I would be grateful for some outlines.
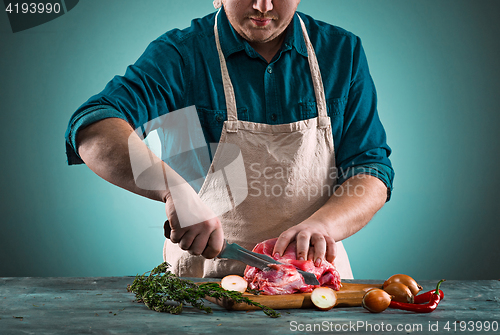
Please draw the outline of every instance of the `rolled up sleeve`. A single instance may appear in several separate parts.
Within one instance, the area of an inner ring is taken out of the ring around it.
[[[106,86],[103,91],[95,95],[78,108],[71,118],[65,134],[67,159],[68,165],[84,163],[78,153],[76,139],[79,130],[95,122],[108,118],[120,118],[126,121],[135,129],[147,122],[178,108],[177,104],[183,99],[185,73],[184,72],[183,59],[179,51],[169,39],[167,35],[163,36],[151,43],[136,63],[128,67],[124,76],[115,76]]]
[[[366,57],[358,37],[354,46],[353,55],[352,74],[347,105],[345,111],[342,135],[337,154],[337,167],[339,171],[338,184],[341,184],[351,177],[360,174],[367,174],[379,178],[388,188],[387,202],[389,200],[393,187],[394,171],[389,158],[391,150],[387,143],[386,134],[378,115],[376,90],[368,68]]]

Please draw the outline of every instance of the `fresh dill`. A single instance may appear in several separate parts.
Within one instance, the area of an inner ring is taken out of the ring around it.
[[[229,299],[237,303],[246,303],[261,308],[265,314],[273,318],[281,317],[281,314],[270,308],[254,301],[244,296],[240,292],[224,290],[218,283],[207,283],[197,284],[191,281],[179,278],[168,270],[169,264],[165,262],[142,275],[137,275],[133,283],[127,287],[128,291],[134,293],[137,301],[142,302],[150,309],[159,312],[168,312],[172,314],[180,314],[185,306],[190,305],[207,313],[212,313],[212,309],[204,305],[204,297],[212,297],[218,299]]]

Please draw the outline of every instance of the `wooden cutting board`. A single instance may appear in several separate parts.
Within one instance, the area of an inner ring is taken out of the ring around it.
[[[255,295],[248,293],[243,294],[256,302],[274,309],[287,309],[310,308],[315,308],[311,300],[311,293],[299,293],[284,295]],[[336,307],[361,306],[362,299],[365,293],[372,288],[382,288],[382,284],[369,284],[347,283],[342,283],[342,287],[340,291],[336,291],[338,300]],[[234,301],[226,299],[218,300],[211,297],[206,297],[207,300],[217,304],[229,310],[256,310],[260,308],[243,303],[234,303]]]

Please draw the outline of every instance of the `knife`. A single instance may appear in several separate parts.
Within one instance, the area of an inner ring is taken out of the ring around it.
[[[287,265],[274,259],[269,256],[253,252],[246,249],[242,247],[235,243],[228,243],[227,240],[224,240],[224,245],[223,250],[219,253],[218,258],[226,258],[240,261],[246,264],[251,266],[256,267],[264,271],[270,270],[267,264],[278,264]],[[320,285],[320,284],[315,275],[312,273],[297,269],[304,279],[304,282],[309,285]]]
[[[224,238],[224,245],[222,251],[215,257],[237,260],[251,266],[256,267],[264,271],[270,270],[267,264],[281,264],[286,265],[268,256],[250,251],[242,247],[235,243],[230,243]],[[321,285],[313,273],[308,272],[297,269],[304,279],[304,282],[309,285]],[[164,223],[165,237],[169,238],[171,229],[168,220]]]

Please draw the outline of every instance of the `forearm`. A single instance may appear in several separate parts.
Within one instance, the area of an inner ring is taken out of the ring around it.
[[[312,219],[322,222],[326,225],[330,235],[335,241],[340,241],[354,234],[364,227],[372,218],[379,209],[384,205],[387,198],[387,188],[381,180],[373,176],[361,174],[352,177],[343,183],[320,209],[311,216]]]
[[[194,190],[183,178],[151,152],[128,123],[121,119],[115,118],[108,118],[95,123],[79,131],[77,138],[77,146],[79,154],[88,167],[101,177],[111,183],[140,195],[156,200],[165,202],[166,213],[169,220],[171,232],[170,237],[174,243],[178,243],[182,249],[196,255],[202,255],[207,258],[212,258],[219,254],[222,248],[224,239],[221,223],[215,214],[200,199]],[[134,176],[135,164],[140,165],[141,176]]]
[[[134,160],[142,160],[145,162],[154,162],[160,166],[160,164],[166,166],[161,160],[152,153],[137,135],[132,128],[126,121],[116,118],[107,118],[92,124],[80,130],[77,135],[77,149],[80,156],[85,163],[91,170],[104,179],[113,184],[130,191],[154,200],[164,201],[167,194],[167,185],[162,177],[161,180],[156,175],[156,180],[151,181],[150,184],[154,184],[163,183],[158,187],[152,187],[145,189],[138,187],[134,178],[131,161],[131,150],[133,155]]]

